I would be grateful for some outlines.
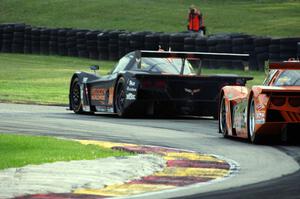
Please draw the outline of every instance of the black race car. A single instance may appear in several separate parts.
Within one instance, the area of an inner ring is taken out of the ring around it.
[[[80,72],[75,73],[71,79],[69,98],[69,107],[76,113],[83,113],[104,112],[117,113],[120,117],[138,115],[152,115],[156,114],[169,115],[188,115],[211,116],[217,119],[219,90],[226,85],[245,85],[246,81],[252,79],[251,77],[242,77],[231,75],[214,75],[208,76],[200,75],[202,59],[214,59],[237,60],[248,61],[248,55],[242,54],[209,53],[193,52],[144,51],[143,51],[139,50],[130,53],[121,58],[109,75],[101,76],[92,73]],[[91,70],[98,70],[99,66],[92,66]],[[193,70],[197,68],[198,74]]]

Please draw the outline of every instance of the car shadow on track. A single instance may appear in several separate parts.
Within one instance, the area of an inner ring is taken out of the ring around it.
[[[168,119],[176,120],[176,119],[180,120],[184,119],[189,120],[214,120],[213,117],[205,116],[201,116],[183,115],[170,116],[156,115],[150,115],[144,116],[146,115],[140,116],[136,116],[124,117],[120,117],[116,114],[111,114],[95,113],[97,114],[93,114],[96,116],[119,119],[121,120],[124,119],[150,119],[152,120],[157,119],[161,120]]]
[[[282,146],[286,147],[293,146],[300,146],[300,135],[299,137],[292,139],[284,141],[279,137],[266,137],[264,140],[259,143],[256,143],[252,145],[261,145],[275,147]],[[227,137],[223,139],[231,140],[231,141],[243,143],[248,144],[252,144],[248,139],[241,138],[235,137]]]

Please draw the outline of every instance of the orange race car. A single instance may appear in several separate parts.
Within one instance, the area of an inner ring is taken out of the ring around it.
[[[225,136],[223,137],[231,136],[244,138],[248,138],[251,142],[255,143],[260,142],[262,138],[277,137],[284,139],[290,138],[299,137],[300,133],[300,61],[287,61],[285,62],[278,62],[270,63],[269,68],[270,70],[262,86],[254,86],[250,89],[245,86],[227,86],[223,87],[220,93],[219,114],[219,132]]]

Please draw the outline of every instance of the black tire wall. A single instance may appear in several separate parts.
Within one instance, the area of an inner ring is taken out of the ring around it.
[[[22,23],[8,23],[6,24],[0,24],[0,52],[7,53],[21,53],[32,54],[55,55],[78,57],[89,58],[99,60],[117,60],[129,52],[135,50],[156,50],[160,49],[176,51],[213,52],[226,53],[246,53],[250,55],[249,62],[249,66],[250,70],[264,70],[265,61],[282,61],[291,58],[300,58],[300,37],[288,38],[279,38],[261,37],[239,33],[231,33],[203,36],[197,33],[190,32],[172,33],[152,32],[148,31],[138,32],[131,32],[123,30],[93,30],[62,28],[33,27]],[[244,69],[243,63],[236,61],[208,60],[202,60],[202,66],[209,68],[213,68]]]

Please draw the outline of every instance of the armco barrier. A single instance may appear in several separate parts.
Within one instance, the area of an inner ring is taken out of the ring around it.
[[[210,52],[231,53],[246,53],[250,54],[249,63],[250,70],[264,70],[265,61],[277,61],[286,60],[290,58],[299,58],[300,54],[300,37],[288,38],[279,38],[261,37],[239,33],[231,33],[202,36],[200,34],[188,32],[174,33],[151,32],[147,31],[139,32],[130,32],[123,30],[88,30],[64,28],[55,28],[35,27],[20,23],[9,23],[5,24],[0,24],[0,52],[9,53],[20,53],[33,54],[56,55],[80,57],[102,60],[116,60],[123,56],[128,52],[139,49],[152,50],[157,50],[160,48],[165,50],[182,51]],[[243,69],[243,65],[239,62],[208,60],[202,60],[203,67],[216,68]]]

